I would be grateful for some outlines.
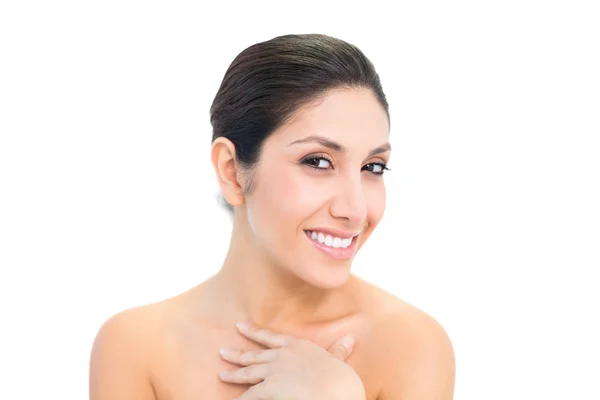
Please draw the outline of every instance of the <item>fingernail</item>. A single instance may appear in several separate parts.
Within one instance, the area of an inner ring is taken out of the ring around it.
[[[348,335],[343,338],[342,337],[341,344],[348,350],[346,351],[351,352],[353,348],[354,344],[355,341],[353,336],[352,335]]]
[[[240,321],[242,322],[239,322],[235,325],[240,329],[248,329],[253,324],[249,321]]]

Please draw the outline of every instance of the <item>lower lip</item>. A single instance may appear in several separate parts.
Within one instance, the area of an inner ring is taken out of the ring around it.
[[[312,239],[309,233],[305,231],[306,236],[314,245],[317,249],[331,257],[337,260],[346,260],[351,258],[354,256],[356,247],[357,239],[358,236],[353,237],[350,245],[346,248],[337,248],[331,247],[321,243],[316,240]]]

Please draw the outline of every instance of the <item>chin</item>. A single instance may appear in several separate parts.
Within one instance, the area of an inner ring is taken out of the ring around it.
[[[313,287],[325,290],[328,289],[334,289],[343,286],[347,281],[350,276],[350,269],[347,267],[339,265],[341,266],[324,266],[320,269],[316,268],[311,271],[301,271],[297,276],[305,282]]]

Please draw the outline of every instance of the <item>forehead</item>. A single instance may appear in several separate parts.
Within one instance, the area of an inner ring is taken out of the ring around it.
[[[329,91],[317,101],[301,108],[289,122],[278,130],[273,137],[273,141],[286,144],[303,136],[316,135],[325,136],[338,142],[352,147],[352,144],[371,146],[374,144],[378,145],[386,141],[389,136],[389,124],[387,114],[371,89],[357,88],[355,89],[338,89]]]

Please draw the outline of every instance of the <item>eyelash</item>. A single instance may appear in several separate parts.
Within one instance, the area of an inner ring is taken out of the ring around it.
[[[304,165],[317,170],[324,171],[329,168],[321,168],[317,166],[308,163],[311,161],[319,160],[317,161],[323,160],[327,161],[330,165],[334,162],[327,157],[321,156],[311,156],[306,158],[301,161]],[[365,167],[371,165],[381,166],[382,172],[376,172],[368,171],[375,175],[383,175],[385,171],[390,171],[386,164],[377,162],[372,162],[374,163],[369,163],[365,165]]]

